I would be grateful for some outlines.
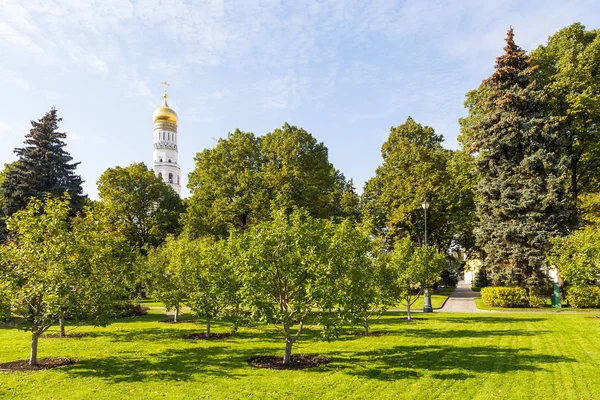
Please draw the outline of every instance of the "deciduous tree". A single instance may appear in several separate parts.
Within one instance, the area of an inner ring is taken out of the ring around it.
[[[472,189],[476,181],[469,154],[446,150],[442,147],[443,137],[435,133],[433,128],[419,124],[409,117],[404,124],[391,128],[389,137],[382,147],[383,164],[377,168],[375,177],[367,182],[362,199],[362,209],[366,222],[373,225],[376,233],[387,238],[390,243],[403,236],[410,236],[415,242],[420,243],[424,237],[424,218],[421,204],[426,198],[430,204],[428,223],[429,243],[445,250],[456,244],[466,248],[472,246],[472,223],[475,208]]]
[[[31,351],[29,363],[34,366],[37,362],[38,338],[64,315],[83,316],[97,323],[104,322],[111,312],[112,301],[121,293],[120,286],[129,269],[127,263],[130,252],[123,237],[109,227],[106,220],[89,209],[70,226],[70,200],[67,196],[62,199],[47,198],[44,202],[34,199],[26,209],[17,212],[7,221],[11,239],[0,247],[1,280],[10,298],[12,314],[21,318],[18,326],[32,333]]]
[[[600,171],[600,68],[600,34],[598,30],[587,30],[581,23],[575,23],[549,36],[547,44],[541,45],[531,53],[531,64],[537,67],[534,77],[547,95],[544,104],[546,114],[561,118],[557,129],[564,140],[562,154],[568,163],[569,175],[569,191],[575,203],[578,199],[579,194],[598,190]]]
[[[345,185],[344,176],[329,162],[327,148],[305,130],[286,123],[283,127],[261,137],[237,130],[229,134],[227,139],[221,139],[215,148],[197,154],[195,170],[190,174],[189,186],[192,194],[185,219],[186,231],[196,238],[208,234],[218,238],[228,237],[230,229],[243,231],[255,224],[271,218],[271,210],[283,208],[290,212],[296,207],[305,208],[313,217],[324,218],[345,216],[341,203]]]
[[[329,262],[327,256],[331,229],[328,221],[310,217],[306,211],[297,210],[288,215],[284,210],[275,211],[272,220],[262,222],[251,228],[244,234],[237,237],[239,252],[236,256],[238,272],[243,281],[242,290],[245,300],[255,318],[281,327],[285,338],[284,364],[291,363],[292,347],[300,336],[308,319],[315,323],[321,323],[327,336],[329,330],[335,329],[338,325],[332,323],[331,315],[334,301],[338,299],[335,292],[328,290],[333,287],[332,277],[340,276],[334,269],[337,264]],[[325,312],[316,312],[320,309]]]
[[[143,250],[149,246],[156,246],[164,241],[168,234],[177,234],[179,230],[179,219],[183,209],[182,201],[174,190],[160,179],[142,163],[137,163],[124,168],[120,167],[110,168],[103,173],[98,182],[98,192],[101,206],[106,208],[114,226],[123,231],[131,245]]]

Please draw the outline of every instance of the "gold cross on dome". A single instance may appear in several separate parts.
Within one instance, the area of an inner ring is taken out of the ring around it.
[[[167,86],[170,86],[170,84],[169,84],[165,81],[161,82],[162,85],[164,85],[164,95],[166,98],[167,94]]]

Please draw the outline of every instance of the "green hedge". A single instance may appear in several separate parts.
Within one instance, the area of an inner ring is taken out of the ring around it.
[[[485,287],[480,290],[483,302],[486,306],[493,307],[516,308],[526,307],[528,304],[527,297],[527,293],[525,289],[518,287]]]
[[[578,286],[574,287],[571,287],[568,289],[566,297],[568,302],[572,307],[577,308],[600,308],[600,287],[596,286]]]

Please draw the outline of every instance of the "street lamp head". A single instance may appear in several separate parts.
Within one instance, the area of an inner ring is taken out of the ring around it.
[[[424,200],[422,204],[423,209],[426,210],[427,210],[429,206],[429,202],[426,200]]]

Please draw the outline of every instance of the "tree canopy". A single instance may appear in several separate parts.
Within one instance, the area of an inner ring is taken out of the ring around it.
[[[31,121],[32,128],[25,138],[24,147],[15,149],[18,160],[5,169],[0,185],[3,213],[8,217],[15,212],[26,208],[31,198],[42,199],[47,192],[55,197],[62,197],[65,192],[70,196],[72,216],[83,207],[83,199],[82,178],[74,173],[79,163],[72,163],[73,157],[64,149],[66,133],[58,132],[58,124],[62,119],[58,117],[56,109],[53,108],[37,121]]]
[[[84,215],[77,217],[71,225],[69,199],[66,195],[63,199],[47,197],[44,201],[34,199],[25,210],[17,211],[9,220],[7,226],[10,233],[10,240],[0,247],[0,278],[3,283],[0,290],[8,296],[12,315],[20,316],[19,326],[32,334],[30,364],[36,364],[38,337],[64,316],[79,317],[84,316],[94,323],[105,323],[112,312],[112,303],[122,292],[123,285],[130,270],[131,252],[122,235],[110,227],[103,215],[91,209],[87,209]]]
[[[534,77],[547,96],[544,102],[546,114],[560,118],[558,129],[564,140],[563,154],[566,159],[569,172],[569,190],[574,201],[578,200],[579,194],[599,190],[600,164],[600,68],[600,35],[598,30],[587,31],[581,23],[575,23],[550,36],[546,45],[541,45],[531,53],[531,64],[537,67]]]
[[[183,209],[182,201],[174,190],[159,178],[142,163],[136,163],[124,168],[120,167],[110,168],[103,173],[98,182],[99,205],[105,208],[110,217],[113,224],[123,231],[130,245],[143,249],[149,246],[156,246],[164,241],[168,234],[177,234],[179,230],[179,219]]]
[[[525,52],[514,43],[513,29],[509,29],[506,41],[505,54],[497,58],[495,71],[490,78],[483,82],[479,92],[469,96],[467,105],[472,105],[467,118],[462,121],[467,148],[477,154],[477,168],[480,178],[477,188],[479,199],[477,210],[479,222],[476,229],[478,247],[485,253],[485,267],[491,269],[495,283],[509,283],[523,285],[532,285],[544,279],[545,254],[550,249],[550,238],[565,233],[572,214],[571,204],[566,193],[566,163],[560,152],[563,144],[558,127],[559,119],[544,113],[544,92],[535,80],[535,70]]]
[[[475,183],[475,175],[470,156],[464,153],[449,151],[442,147],[443,137],[435,133],[433,128],[421,125],[409,117],[404,124],[391,128],[389,137],[382,147],[383,164],[377,168],[375,177],[366,183],[362,202],[363,218],[374,227],[376,233],[386,236],[392,241],[407,235],[420,244],[424,236],[424,212],[421,204],[426,198],[430,204],[428,223],[429,239],[431,244],[448,250],[453,244],[459,244],[465,247],[472,246],[472,228],[475,205],[472,190]]]
[[[329,162],[327,148],[305,130],[286,123],[283,127],[261,137],[237,130],[225,139],[221,139],[216,147],[197,154],[195,170],[190,174],[189,187],[192,193],[186,218],[186,230],[196,236],[210,234],[216,237],[226,237],[231,228],[242,231],[257,223],[271,218],[271,210],[284,208],[289,212],[296,207],[304,208],[313,216],[318,218],[341,217],[344,213],[341,203],[346,184],[343,175]]]

